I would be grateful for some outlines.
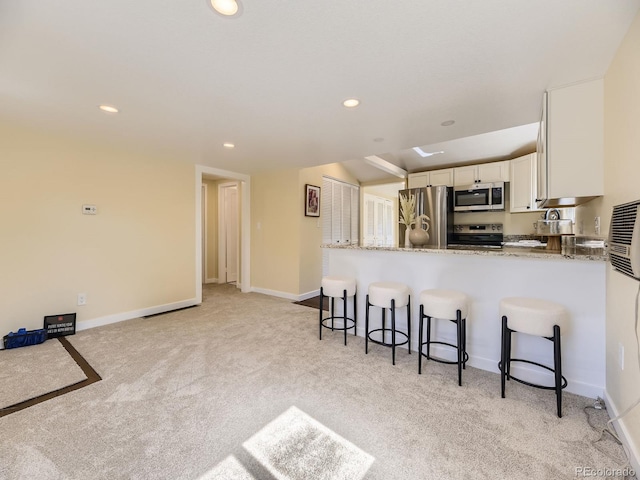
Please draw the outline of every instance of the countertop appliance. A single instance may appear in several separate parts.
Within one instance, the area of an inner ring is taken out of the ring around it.
[[[406,198],[413,194],[415,202],[415,218],[418,219],[413,228],[428,228],[427,232],[429,237],[426,243],[419,245],[420,248],[437,248],[442,249],[446,248],[453,231],[453,188],[444,186],[431,186],[433,187],[414,188],[399,191],[399,196],[402,195]],[[407,233],[405,226],[401,224],[399,227],[399,246],[405,246],[405,236]],[[429,218],[428,223],[429,227],[420,224],[419,215],[425,215]]]
[[[505,210],[505,187],[504,182],[495,182],[493,183],[479,183],[466,186],[460,186],[454,187],[454,211],[472,211]]]
[[[457,248],[463,247],[468,248],[477,248],[481,247],[496,248],[501,248],[504,238],[502,224],[474,224],[470,225],[454,225],[453,233],[450,240],[449,246]]]

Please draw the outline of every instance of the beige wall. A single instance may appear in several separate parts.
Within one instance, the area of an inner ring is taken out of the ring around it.
[[[252,224],[251,247],[251,287],[260,289],[291,294],[299,294],[300,236],[301,213],[302,201],[299,194],[299,169],[289,169],[255,175],[251,179],[251,214]]]
[[[298,215],[301,219],[300,228],[300,265],[298,294],[304,294],[319,289],[322,275],[322,251],[320,247],[322,239],[321,217],[304,217],[305,184],[310,184],[322,187],[322,177],[326,175],[351,184],[358,185],[359,183],[341,164],[335,163],[300,170],[299,174],[298,193],[299,197],[298,204]]]
[[[3,334],[20,327],[41,328],[44,315],[77,312],[77,322],[195,298],[194,166],[165,159],[145,157],[121,152],[109,148],[23,130],[7,125],[0,125],[0,192],[3,200],[0,204],[0,258],[0,330]],[[81,215],[82,204],[97,204],[98,215]],[[87,306],[77,306],[77,293],[87,293]]]
[[[638,200],[640,196],[638,185],[640,175],[640,105],[640,14],[634,21],[605,76],[605,194],[602,211],[604,224],[607,229],[612,205]],[[638,282],[609,269],[607,276],[607,332],[606,336],[607,356],[606,386],[608,394],[619,411],[625,409],[640,396],[640,371],[638,365],[638,347],[634,330],[634,314],[635,296],[639,286]],[[623,420],[623,424],[628,430],[634,444],[636,460],[640,460],[640,405]],[[624,371],[618,366],[618,353],[620,344],[624,347],[625,355]]]
[[[326,175],[354,184],[358,184],[357,180],[353,177],[339,164],[329,164],[300,170],[296,169],[281,170],[252,176],[251,183],[251,207],[252,229],[251,248],[252,256],[251,260],[252,288],[292,296],[297,296],[319,289],[322,272],[322,230],[320,226],[321,217],[305,217],[304,212],[305,184],[322,186],[322,176]]]

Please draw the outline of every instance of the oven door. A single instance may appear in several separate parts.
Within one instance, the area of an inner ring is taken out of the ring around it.
[[[488,184],[478,184],[465,187],[459,187],[454,190],[454,211],[491,210],[492,190],[492,186]]]

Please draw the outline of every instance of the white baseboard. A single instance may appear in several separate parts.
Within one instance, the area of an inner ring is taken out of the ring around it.
[[[193,306],[198,304],[197,300],[194,298],[192,299],[161,305],[141,309],[127,312],[123,312],[78,322],[75,330],[79,331],[120,322],[136,318],[157,314],[188,307]]]
[[[637,475],[640,470],[640,449],[630,434],[625,417],[613,423],[616,432],[623,443],[629,456],[629,461],[632,467],[635,471]],[[614,418],[620,414],[621,412],[611,398],[608,392],[605,389],[604,396],[605,404],[610,418]]]
[[[207,284],[219,283],[218,282],[218,278],[207,278],[204,283]]]
[[[300,301],[319,296],[320,292],[319,288],[315,290],[298,295],[298,297],[297,301]]]
[[[273,290],[256,287],[251,287],[251,292],[259,293],[295,301],[301,301],[319,295],[319,289],[314,291],[309,292],[302,294],[295,294]]]

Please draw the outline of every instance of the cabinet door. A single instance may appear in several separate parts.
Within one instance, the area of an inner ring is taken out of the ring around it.
[[[408,176],[408,188],[418,188],[427,187],[429,184],[429,172],[420,172],[422,173],[410,174]]]
[[[542,111],[537,141],[537,154],[536,167],[537,179],[535,193],[535,202],[538,207],[548,198],[548,168],[547,145],[547,121],[548,111],[547,107],[548,101],[548,94],[545,92],[543,96]]]
[[[470,185],[474,183],[477,178],[476,176],[477,168],[476,164],[471,166],[461,167],[454,168],[454,186],[461,186]]]
[[[509,168],[509,161],[503,161],[501,162],[496,162],[478,165],[477,179],[481,183],[498,182],[502,181],[506,182],[510,181]]]
[[[449,169],[435,170],[429,172],[429,185],[436,186],[444,185],[445,186],[454,186],[453,177],[453,169],[451,168]]]
[[[532,161],[535,154],[531,154],[511,160],[510,195],[510,213],[526,212],[530,211],[534,208],[533,204],[534,184],[533,170],[534,166]]]
[[[597,196],[604,194],[604,88],[603,79],[599,79],[548,91],[547,137],[548,199]]]

